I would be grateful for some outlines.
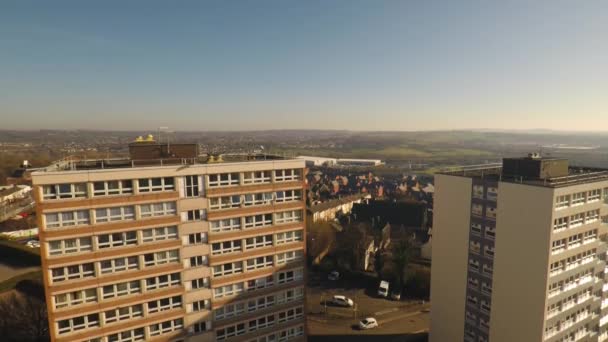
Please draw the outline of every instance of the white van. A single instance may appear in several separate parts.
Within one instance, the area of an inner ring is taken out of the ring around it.
[[[378,295],[382,297],[387,297],[388,295],[389,286],[389,282],[384,280],[380,282],[378,290]]]

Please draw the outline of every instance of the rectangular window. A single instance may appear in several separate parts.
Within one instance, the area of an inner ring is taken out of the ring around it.
[[[207,237],[207,233],[201,232],[203,233],[199,233],[189,234],[188,239],[189,246],[190,245],[202,244],[207,243],[208,239]]]
[[[471,210],[472,214],[476,216],[482,216],[483,214],[483,205],[474,203],[473,205],[472,203]]]
[[[569,227],[572,228],[582,225],[584,222],[585,217],[585,213],[580,213],[570,216],[570,220]]]
[[[496,235],[496,228],[491,226],[485,226],[485,237],[489,239],[494,240]]]
[[[196,256],[190,257],[190,267],[195,267],[208,266],[208,257],[205,255],[201,255],[203,256]]]
[[[71,211],[55,213],[51,213],[45,214],[45,218],[46,228],[54,228],[76,226],[82,225],[86,225],[90,224],[89,214],[89,210],[80,210],[76,211]]]
[[[114,259],[101,261],[100,266],[101,274],[114,273],[137,269],[139,268],[139,262],[137,256],[131,256],[129,257],[122,257]]]
[[[243,262],[239,261],[240,262],[227,263],[222,265],[218,265],[213,267],[213,276],[216,277],[224,276],[233,274],[242,273],[243,271]]]
[[[92,251],[92,243],[90,237],[84,237],[82,238],[67,239],[63,240],[51,241],[48,242],[49,252],[50,255],[56,255],[76,253],[81,252]]]
[[[275,224],[282,224],[294,222],[298,222],[302,221],[302,211],[300,210],[291,210],[293,211],[288,211],[275,213]]]
[[[57,282],[78,279],[86,278],[95,276],[94,263],[87,263],[85,264],[74,265],[56,268],[51,269],[52,279],[53,282]]]
[[[59,294],[53,296],[53,300],[56,309],[59,309],[67,307],[71,307],[86,303],[97,302],[97,292],[95,288],[89,288],[91,289],[80,290]]]
[[[234,195],[232,196],[218,197],[210,198],[209,201],[210,210],[228,209],[240,207],[241,203],[241,195]]]
[[[244,241],[246,241],[245,248],[246,250],[268,246],[271,246],[273,243],[273,236],[271,235],[265,235],[263,236],[257,236],[252,238],[248,238]]]
[[[247,291],[253,291],[270,287],[274,285],[274,278],[272,275],[264,277],[250,280],[247,281]]]
[[[244,228],[246,229],[264,227],[273,225],[272,224],[272,214],[268,213],[269,214],[262,214],[250,216],[245,217],[245,224]]]
[[[272,203],[273,199],[273,197],[272,193],[256,193],[254,194],[245,194],[244,197],[243,205],[246,206],[264,205],[268,205]]]
[[[198,197],[199,195],[199,177],[195,175],[191,176],[185,176],[185,192],[184,192],[186,197]]]
[[[144,204],[140,205],[141,218],[164,216],[175,215],[176,211],[176,202],[161,202],[163,203]]]
[[[241,219],[239,218],[229,218],[231,219],[226,219],[215,221],[209,221],[210,227],[211,232],[223,232],[239,230],[241,229]]]
[[[586,224],[591,223],[598,221],[599,221],[600,216],[600,212],[599,209],[597,210],[588,211],[586,214],[585,222]]]
[[[301,268],[299,269],[287,271],[279,272],[277,278],[277,283],[279,284],[290,283],[288,282],[298,281],[303,279],[303,271]]]
[[[177,319],[155,324],[149,326],[150,336],[156,336],[179,330],[183,328],[183,319],[179,318],[181,319]]]
[[[43,186],[43,199],[46,200],[62,199],[79,198],[83,198],[87,196],[87,187],[86,183],[78,183],[74,184],[68,184],[46,185]]]
[[[245,334],[246,332],[245,327],[245,323],[241,323],[234,325],[216,330],[216,341],[221,341],[235,336],[239,336]]]
[[[303,317],[303,307],[299,307],[295,308],[292,308],[282,312],[279,312],[278,317],[278,323],[281,323],[297,319]]]
[[[94,190],[93,195],[96,196],[107,196],[129,194],[133,194],[133,186],[131,180],[117,180],[115,181],[104,181],[94,182],[93,185]]]
[[[243,283],[234,283],[236,284],[232,284],[219,287],[213,289],[214,293],[214,298],[219,298],[231,296],[241,294],[244,290],[244,288]]]
[[[562,231],[568,227],[568,218],[566,217],[562,217],[554,220],[554,224],[553,228],[554,232]]]
[[[483,185],[473,185],[472,189],[473,193],[473,198],[482,199],[484,198],[484,190]]]
[[[302,299],[304,295],[304,289],[301,287],[298,288],[286,290],[281,292],[276,295],[277,300],[277,304],[281,304],[290,302]]]
[[[276,243],[277,245],[295,242],[298,242],[303,241],[303,231],[301,230],[293,230],[295,231],[290,231],[276,234]]]
[[[143,317],[143,305],[139,304],[139,305],[128,306],[110,310],[104,312],[105,324],[108,324],[121,321],[132,319],[140,317]]]
[[[121,246],[136,245],[137,243],[137,231],[131,231],[127,232],[108,234],[97,235],[97,244],[99,249],[119,247]]]
[[[570,203],[570,195],[562,195],[556,197],[556,206],[555,204],[556,209],[561,209],[569,207]]]
[[[285,202],[298,201],[302,199],[302,191],[300,190],[286,190],[284,191],[278,191],[275,193],[276,197],[276,202],[278,203]]]
[[[178,285],[181,284],[181,278],[180,273],[174,273],[172,274],[167,274],[159,276],[152,277],[145,280],[146,290],[149,291]]]
[[[206,217],[205,210],[201,209],[196,209],[198,210],[191,210],[187,211],[182,219],[186,218],[186,221],[200,221],[206,219]]]
[[[585,203],[586,198],[586,192],[582,192],[578,193],[572,194],[572,203],[571,201],[572,206],[581,205]]]
[[[204,277],[206,278],[201,278],[195,279],[191,281],[191,285],[192,289],[196,289],[209,288],[210,284],[210,281],[208,277]]]
[[[195,322],[192,328],[192,332],[196,334],[207,331],[211,330],[211,325],[212,327],[211,321],[205,321],[201,322]]]
[[[142,239],[143,242],[149,242],[166,240],[173,239],[178,239],[178,230],[176,226],[170,226],[168,227],[163,227],[147,229],[143,230],[142,233],[143,238]]]
[[[241,240],[235,240],[231,241],[227,241],[215,243],[212,244],[212,255],[216,255],[227,254],[237,252],[241,252],[242,250],[242,244]]]
[[[596,189],[589,191],[587,195],[587,202],[592,202],[599,201],[601,198],[601,189]]]
[[[144,341],[145,335],[144,328],[140,328],[132,330],[124,331],[117,334],[112,334],[108,336],[108,342],[129,342]]]
[[[253,258],[246,261],[246,270],[249,271],[262,268],[272,267],[273,265],[273,256],[269,255],[271,256],[265,256]]]
[[[85,329],[99,326],[99,313],[75,317],[65,320],[61,320],[57,322],[58,330],[57,328],[58,334],[63,334],[77,331]]]
[[[155,178],[139,179],[138,182],[139,187],[138,190],[141,193],[149,192],[170,191],[175,191],[174,178],[170,177],[165,177],[163,178]]]
[[[102,287],[103,299],[106,299],[128,295],[141,293],[140,280],[125,282],[116,284],[108,285]]]
[[[210,308],[210,301],[208,300],[200,300],[192,303],[192,311],[195,312],[206,310],[209,310]]]
[[[144,266],[147,267],[156,266],[168,263],[179,262],[179,250],[170,250],[166,251],[144,254]]]
[[[475,241],[470,241],[470,251],[476,254],[480,254],[481,248],[481,246],[479,242]]]
[[[479,263],[478,261],[473,259],[469,259],[469,270],[476,272],[479,272],[480,268]]]
[[[295,251],[290,251],[282,253],[277,254],[277,265],[289,263],[299,261],[303,259],[303,252],[302,250],[299,250]]]
[[[135,219],[135,210],[133,206],[127,206],[123,207],[119,207],[103,208],[95,209],[95,219],[96,223],[112,222],[116,221],[131,220]]]
[[[182,296],[175,296],[173,297],[163,298],[163,299],[151,301],[147,303],[148,313],[151,314],[158,312],[160,312],[182,307]]]
[[[287,169],[285,170],[275,170],[275,182],[294,181],[299,180],[300,178],[300,174],[299,170],[295,169]]]
[[[245,302],[239,302],[225,305],[214,310],[214,315],[216,320],[220,320],[238,316],[245,313]]]
[[[471,226],[471,233],[474,235],[480,236],[482,231],[482,225],[478,223],[472,223]]]
[[[209,187],[219,187],[224,186],[239,185],[239,173],[224,173],[222,174],[216,174],[208,175],[208,181]]]
[[[243,176],[244,176],[243,181],[244,184],[251,184],[270,183],[271,181],[271,171],[255,171],[251,172],[245,172]]]

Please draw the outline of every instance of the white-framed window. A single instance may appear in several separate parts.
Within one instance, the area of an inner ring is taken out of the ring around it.
[[[583,243],[586,243],[594,241],[597,239],[597,229],[592,230],[588,231],[587,231],[583,233]]]
[[[570,195],[559,195],[561,196],[557,196],[555,202],[556,203],[555,206],[556,209],[561,209],[569,207],[570,203]]]
[[[182,221],[190,222],[193,221],[200,221],[206,219],[206,211],[203,209],[194,209],[196,210],[191,210],[184,212],[182,212]]]
[[[61,320],[57,322],[57,331],[59,335],[64,334],[81,330],[94,327],[98,327],[100,324],[99,317],[99,313],[92,314],[70,318],[70,319]]]
[[[494,256],[494,247],[486,245],[484,247],[484,255],[487,257],[493,258]]]
[[[269,327],[274,325],[275,323],[275,315],[273,314],[272,314],[260,317],[249,320],[248,325],[248,331],[250,332]]]
[[[211,321],[201,321],[203,322],[198,322],[194,323],[191,329],[191,332],[195,334],[197,334],[203,332],[208,331],[212,329],[212,325]]]
[[[266,205],[271,204],[273,200],[273,196],[271,192],[266,192],[268,193],[262,193],[246,194],[242,197],[244,198],[243,205],[245,206]]]
[[[271,181],[271,171],[254,171],[250,172],[244,172],[243,177],[243,184],[249,184],[270,183]]]
[[[114,180],[112,181],[101,181],[93,183],[93,196],[107,196],[129,194],[133,194],[133,185],[132,180]]]
[[[491,226],[485,226],[485,237],[489,239],[494,240],[496,236],[496,228]]]
[[[208,175],[208,181],[209,187],[216,187],[225,186],[238,185],[240,181],[239,180],[239,173],[224,173],[222,174],[214,174]]]
[[[141,285],[139,280],[134,280],[136,281],[132,281],[114,284],[103,286],[102,289],[103,299],[107,299],[117,297],[133,294],[141,293]]]
[[[484,189],[483,185],[473,185],[472,189],[474,198],[483,199],[484,197]]]
[[[572,206],[581,205],[585,203],[586,199],[586,192],[579,192],[581,193],[576,193],[572,194],[572,200],[571,204]]]
[[[281,330],[278,334],[279,338],[278,339],[279,342],[282,342],[290,340],[298,336],[303,336],[304,334],[304,327],[302,326],[298,326],[296,327],[291,327],[284,330]],[[275,335],[272,337],[268,336],[263,340],[259,340],[255,342],[270,342],[275,341],[275,340],[274,336],[277,334],[273,334]]]
[[[232,274],[242,273],[243,271],[243,264],[242,260],[237,262],[228,263],[220,265],[214,266],[213,267],[213,276],[216,277],[224,276]]]
[[[297,250],[295,251],[289,251],[277,254],[277,265],[289,263],[297,261],[302,260],[304,254],[302,250]]]
[[[86,183],[77,183],[73,184],[67,184],[45,185],[43,187],[43,199],[46,200],[62,199],[79,198],[83,198],[87,196],[87,187]]]
[[[487,294],[490,294],[491,296],[492,291],[492,287],[489,283],[485,282],[482,282],[481,291]]]
[[[490,264],[484,263],[483,266],[483,274],[491,276],[493,273],[493,268]]]
[[[475,241],[470,241],[470,251],[476,254],[480,254],[481,249],[481,245],[479,242]]]
[[[303,230],[294,230],[292,231],[284,232],[276,234],[276,244],[278,245],[288,243],[303,241]]]
[[[137,231],[129,231],[125,232],[97,235],[97,247],[100,249],[117,247],[137,244]]]
[[[181,276],[179,272],[178,273],[166,274],[158,276],[147,278],[145,282],[146,291],[149,291],[168,287],[175,286],[181,284]]]
[[[303,287],[299,287],[297,288],[289,289],[281,292],[276,295],[276,300],[277,304],[281,304],[290,302],[302,299],[304,296],[304,289]]]
[[[109,324],[122,321],[136,318],[143,317],[143,305],[141,304],[136,305],[128,306],[110,310],[104,312],[104,324]]]
[[[278,323],[282,323],[288,321],[298,319],[303,317],[303,307],[298,307],[294,308],[291,308],[287,310],[278,313]]]
[[[116,334],[112,334],[108,336],[108,342],[129,342],[144,341],[145,337],[145,332],[144,328],[136,328],[138,329],[129,330],[121,332]]]
[[[51,269],[52,279],[53,282],[57,282],[92,277],[96,276],[95,275],[94,263],[86,263],[82,264],[60,267]]]
[[[45,214],[45,225],[47,229],[50,228],[68,227],[73,226],[86,225],[90,224],[89,210],[79,210],[77,211],[70,211],[53,213],[49,213]]]
[[[209,206],[210,210],[216,210],[225,209],[236,208],[240,207],[241,203],[241,195],[232,195],[234,196],[214,197],[209,199]]]
[[[195,279],[191,281],[191,285],[192,289],[210,288],[210,279],[207,277],[204,278],[201,278]]]
[[[92,241],[91,237],[83,237],[81,238],[77,238],[61,240],[49,241],[48,243],[49,251],[49,255],[56,255],[76,253],[81,252],[92,251]]]
[[[245,250],[270,246],[273,244],[273,236],[271,233],[270,235],[256,236],[251,238],[247,238],[245,241]]]
[[[97,302],[97,292],[96,288],[89,288],[91,289],[80,290],[59,294],[53,296],[53,300],[55,309],[59,309],[69,307],[73,307],[85,303]]]
[[[245,223],[244,228],[246,229],[264,227],[273,225],[272,224],[272,216],[271,212],[266,214],[262,214],[250,216],[246,216],[245,219]]]
[[[498,188],[494,187],[488,187],[486,192],[486,196],[487,200],[494,201],[498,200],[497,199],[498,193]]]
[[[176,202],[162,202],[160,203],[144,204],[140,205],[140,212],[142,218],[164,216],[175,215],[176,211]]]
[[[211,232],[225,232],[229,231],[240,230],[241,228],[241,219],[239,218],[228,218],[230,219],[226,219],[214,221],[209,221],[210,227]]]
[[[555,219],[553,228],[554,232],[560,231],[566,229],[568,226],[568,217],[561,217]]]
[[[143,242],[149,242],[166,240],[173,239],[178,239],[178,231],[177,226],[169,226],[167,227],[161,227],[142,230],[142,234],[143,238],[142,239]]]
[[[490,303],[487,301],[483,299],[482,298],[480,308],[482,312],[484,312],[489,313],[491,309]]]
[[[95,209],[95,222],[98,223],[110,222],[127,220],[131,220],[135,219],[135,210],[133,206],[122,206],[124,207],[119,207],[101,208]]]
[[[242,250],[242,241],[240,240],[234,240],[230,241],[227,241],[215,243],[212,244],[212,255],[218,255],[232,253],[237,252],[241,252]]]
[[[476,296],[472,295],[467,295],[467,304],[473,306],[477,306],[478,302],[478,298]]]
[[[168,250],[159,252],[144,254],[144,266],[147,267],[155,266],[179,261],[179,250]]]
[[[600,216],[600,212],[598,208],[597,210],[593,210],[586,212],[585,224],[594,222],[599,221]]]
[[[195,175],[190,175],[192,176],[184,176],[185,180],[184,184],[185,188],[185,197],[198,197],[199,195],[199,177]]]
[[[169,297],[157,300],[147,302],[148,313],[151,314],[158,312],[160,312],[182,307],[182,296],[172,296],[174,297]]]
[[[478,223],[472,223],[471,226],[471,232],[473,235],[477,235],[480,236],[482,231],[482,225]]]
[[[216,330],[216,341],[220,341],[237,336],[238,336],[242,335],[246,333],[245,323],[240,323],[233,325]]]
[[[287,211],[275,213],[275,224],[281,224],[294,222],[298,222],[302,221],[302,211],[300,210],[290,210],[292,211]]]
[[[298,201],[302,199],[302,191],[300,190],[285,190],[283,191],[277,191],[275,194],[276,198],[275,200],[277,203],[294,201]]]
[[[128,257],[122,257],[114,259],[100,261],[100,268],[101,274],[114,273],[137,269],[139,268],[138,256],[132,256]]]
[[[469,259],[469,270],[476,272],[479,272],[480,266],[478,261],[473,259]]]
[[[216,320],[220,320],[238,316],[245,313],[245,309],[246,303],[244,302],[238,302],[236,303],[231,303],[224,306],[218,308],[214,310],[214,316]]]
[[[585,217],[585,213],[578,213],[570,216],[570,220],[569,227],[572,228],[582,225],[584,222]]]
[[[198,232],[200,233],[196,233],[190,234],[188,236],[188,244],[191,245],[202,244],[207,243],[208,239],[207,233],[203,232]]]
[[[270,255],[269,256],[265,256],[253,258],[246,261],[246,270],[248,271],[256,269],[271,267],[273,266],[273,257],[274,256]]]
[[[303,271],[300,267],[298,269],[286,271],[279,272],[277,276],[277,284],[281,284],[302,280],[303,278]]]
[[[246,282],[247,286],[247,291],[253,291],[262,289],[270,287],[274,285],[274,276],[270,275],[268,276],[262,277],[254,279],[251,279]]]
[[[298,169],[287,169],[283,170],[275,170],[275,182],[294,181],[299,180],[300,178],[300,173]]]
[[[192,306],[192,311],[195,312],[206,310],[209,310],[211,306],[210,304],[211,304],[209,300],[205,299],[206,300],[202,300],[196,301],[191,304]]]
[[[552,242],[552,254],[555,254],[565,250],[566,246],[566,239],[559,239],[561,240],[556,240]]]
[[[471,207],[471,210],[472,214],[478,216],[482,216],[483,214],[483,205],[475,203],[473,203]]]
[[[492,206],[487,206],[486,209],[486,216],[487,218],[496,219],[497,213],[497,208]]]
[[[181,319],[177,319],[166,321],[161,323],[153,324],[149,326],[150,336],[156,336],[179,330],[183,328],[183,319],[179,318]]]
[[[200,256],[196,256],[190,257],[189,262],[190,267],[195,267],[208,266],[208,257],[205,255],[198,255]]]
[[[170,177],[165,177],[163,178],[154,178],[138,179],[138,186],[139,184],[138,191],[141,193],[148,192],[171,191],[175,190],[175,184],[174,178]]]
[[[238,282],[238,283],[231,284],[223,286],[218,287],[213,289],[214,297],[215,298],[219,298],[237,295],[244,292],[244,286],[242,282]]]
[[[469,287],[474,289],[478,289],[479,285],[479,281],[476,279],[472,277],[468,277],[468,285]]]

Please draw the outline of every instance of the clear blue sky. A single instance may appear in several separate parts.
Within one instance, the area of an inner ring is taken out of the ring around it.
[[[164,125],[176,130],[295,129],[414,130],[469,128],[540,128],[578,130],[608,130],[608,1],[364,1],[348,0],[288,1],[46,1],[2,0],[0,10],[0,128],[35,128],[153,129]]]

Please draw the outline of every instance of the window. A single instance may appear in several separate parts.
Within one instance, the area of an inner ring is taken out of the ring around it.
[[[483,273],[486,275],[491,276],[493,272],[493,268],[492,265],[484,263],[483,266]]]
[[[181,319],[177,319],[155,324],[149,326],[150,336],[156,336],[164,334],[184,328],[183,327],[183,319],[179,318]]]
[[[140,205],[141,218],[152,217],[165,216],[170,215],[174,215],[176,212],[176,202],[161,202],[163,203],[144,204]]]
[[[106,196],[128,194],[133,194],[132,180],[118,180],[116,181],[106,181],[94,182],[93,185],[94,190],[93,195],[96,196]]]
[[[256,269],[264,268],[273,266],[273,256],[265,256],[261,257],[258,257],[246,260],[246,270],[248,271]]]
[[[208,240],[207,233],[202,232],[200,233],[189,234],[188,239],[188,243],[191,245],[207,243]]]
[[[214,293],[214,298],[220,298],[239,294],[243,292],[244,288],[243,283],[234,283],[236,284],[232,284],[223,286],[216,288],[213,289]]]
[[[214,266],[213,269],[213,276],[216,277],[222,276],[239,273],[242,273],[243,269],[243,262],[239,261],[240,262],[227,263],[222,265]]]
[[[55,213],[51,213],[45,214],[45,218],[46,228],[55,228],[72,226],[85,225],[90,224],[89,214],[89,210],[80,210],[78,211],[71,211]]]
[[[216,174],[208,175],[208,181],[209,187],[217,187],[222,186],[239,185],[239,173],[225,173],[223,174]]]
[[[177,232],[177,226],[170,226],[168,227],[164,227],[148,229],[143,230],[142,233],[143,236],[142,241],[145,242],[159,241],[171,239],[178,239]]]
[[[300,210],[294,210],[292,211],[287,211],[283,212],[275,213],[275,224],[281,224],[293,222],[297,222],[302,221],[302,211]]]
[[[277,254],[277,265],[293,262],[303,259],[303,252],[302,250],[298,250],[296,251],[290,251],[282,253]]]
[[[242,244],[241,240],[234,240],[232,241],[227,241],[215,243],[212,244],[212,255],[218,255],[231,253],[238,252],[242,251]]]
[[[138,191],[141,193],[148,192],[169,191],[173,191],[175,189],[174,182],[174,178],[168,177],[163,178],[159,178],[139,179],[138,182],[139,187]]]
[[[587,202],[592,202],[599,201],[601,198],[601,189],[596,189],[589,191],[587,195]]]
[[[194,257],[190,257],[190,267],[194,267],[207,266],[208,264],[208,260],[207,256],[192,256]]]
[[[271,171],[254,171],[252,172],[246,172],[244,173],[243,184],[251,184],[266,183],[270,183],[271,181]]]
[[[473,185],[472,189],[473,191],[473,196],[474,198],[483,199],[484,197],[484,190],[483,185]]]
[[[491,295],[492,289],[491,285],[489,283],[483,282],[482,283],[481,291],[487,294]]]
[[[281,304],[298,300],[303,298],[304,294],[304,290],[302,287],[298,287],[300,288],[291,289],[284,291],[281,292],[276,295],[277,303],[277,304]]]
[[[303,240],[303,231],[301,230],[293,230],[295,231],[290,231],[276,234],[276,243],[277,245],[294,242],[298,242]]]
[[[488,187],[487,189],[486,198],[491,201],[496,201],[497,199],[498,193],[498,189],[494,187]]]
[[[494,247],[486,245],[485,247],[484,245],[484,255],[487,257],[493,258],[494,256]]]
[[[566,217],[562,217],[554,220],[554,224],[553,228],[554,232],[557,232],[566,229],[568,226],[568,218]]]
[[[192,311],[195,312],[201,311],[204,310],[209,310],[210,308],[210,301],[208,300],[200,300],[192,303]]]
[[[104,300],[109,298],[125,296],[126,295],[139,293],[141,292],[140,281],[136,279],[136,281],[125,282],[121,283],[103,286],[102,291]]]
[[[268,327],[273,326],[275,322],[275,317],[273,313],[269,315],[250,320],[248,323],[248,330],[249,332],[254,331]]]
[[[211,330],[211,327],[212,325],[210,321],[205,321],[201,322],[198,322],[194,323],[193,328],[192,326],[191,332],[195,333],[195,334]]]
[[[477,306],[478,302],[478,301],[477,297],[471,295],[467,295],[467,304],[473,306]]]
[[[597,210],[588,211],[586,214],[585,223],[590,223],[594,222],[599,221],[600,213],[599,209]]]
[[[497,211],[496,207],[488,206],[486,209],[486,216],[487,218],[496,219]]]
[[[478,216],[482,216],[483,214],[483,205],[474,203],[473,205],[472,203],[471,210],[472,214]]]
[[[138,269],[139,267],[138,256],[132,256],[130,257],[123,257],[109,260],[105,260],[100,262],[100,266],[101,274],[113,273],[125,271],[129,270]]]
[[[169,287],[174,286],[181,284],[181,278],[180,273],[174,273],[172,274],[167,274],[149,278],[145,279],[146,289],[148,291]]]
[[[244,195],[244,200],[243,205],[246,206],[263,205],[267,205],[272,203],[273,197],[272,193],[257,193],[255,194],[248,194]]]
[[[92,243],[90,237],[84,237],[82,238],[78,238],[62,240],[52,241],[48,241],[49,251],[49,255],[55,255],[75,253],[79,252],[92,251]]]
[[[300,326],[296,327],[291,327],[287,329],[283,330],[278,333],[279,337],[278,341],[283,342],[295,338],[293,337],[302,336],[304,333],[304,328],[303,326]],[[265,340],[260,340],[256,342],[270,342],[275,340],[275,334],[272,334],[262,338]]]
[[[253,279],[247,281],[247,291],[252,291],[270,287],[273,286],[274,282],[274,277],[271,275],[267,276],[261,278]]]
[[[104,312],[104,324],[108,324],[125,320],[133,319],[134,318],[143,317],[143,305],[139,304],[140,305],[136,305],[124,307],[107,311]]]
[[[477,223],[472,223],[471,226],[471,232],[473,235],[477,235],[480,236],[482,231],[482,225]]]
[[[288,169],[286,170],[275,170],[275,182],[292,181],[299,180],[299,170],[293,169]]]
[[[588,243],[596,240],[597,238],[597,230],[591,230],[583,233],[583,243]]]
[[[99,314],[89,314],[91,315],[80,316],[64,320],[58,321],[57,325],[58,327],[58,334],[63,334],[76,331],[82,330],[88,328],[95,327],[99,326]]]
[[[144,254],[144,265],[147,267],[160,265],[173,262],[179,262],[179,250],[170,250],[168,251],[164,251],[152,253]]]
[[[481,248],[481,246],[479,242],[475,241],[470,241],[470,251],[476,254],[480,254]]]
[[[469,268],[470,270],[475,272],[479,272],[480,266],[478,261],[473,259],[469,259]]]
[[[90,277],[95,277],[95,272],[93,263],[85,263],[87,264],[74,265],[56,268],[51,269],[53,283],[54,282],[57,282]]]
[[[210,228],[211,232],[225,232],[229,231],[240,230],[241,226],[241,219],[239,218],[229,218],[231,219],[227,219],[216,221],[210,221]]]
[[[245,327],[245,323],[241,323],[234,325],[223,328],[216,331],[216,340],[219,341],[227,339],[236,336],[242,335],[246,333]]]
[[[303,273],[302,269],[297,269],[295,270],[286,271],[280,272],[279,271],[277,279],[278,278],[277,282],[278,284],[282,284],[300,280],[304,279],[303,278]]]
[[[556,197],[556,206],[555,204],[556,209],[560,209],[565,208],[569,206],[570,199],[570,195],[562,195]]]
[[[468,285],[469,287],[474,289],[478,289],[479,285],[479,281],[477,279],[470,277],[468,277]]]
[[[150,314],[182,307],[182,296],[174,296],[172,297],[164,298],[159,300],[155,300],[147,303],[148,313]]]
[[[97,302],[97,292],[95,288],[91,288],[89,289],[76,291],[59,294],[53,296],[53,301],[55,304],[55,308],[59,309],[67,307],[71,307],[85,303]]]
[[[570,216],[570,228],[573,228],[581,225],[584,223],[585,213],[580,213]]]
[[[197,176],[185,176],[185,196],[188,197],[198,197],[199,195],[199,177]]]
[[[268,213],[269,214],[264,214],[249,216],[245,217],[245,224],[244,228],[246,229],[251,228],[263,227],[272,225],[272,214]]]
[[[112,334],[108,336],[108,342],[128,342],[143,341],[145,338],[144,328],[139,328],[132,330],[124,331],[120,333],[116,334]]]
[[[282,323],[288,321],[297,319],[303,317],[303,307],[298,307],[296,308],[292,308],[282,312],[279,312],[278,317],[278,323]]]
[[[61,199],[78,198],[83,198],[87,196],[87,187],[86,183],[78,183],[74,184],[69,184],[47,185],[43,186],[43,200]]]
[[[485,226],[485,237],[489,239],[494,240],[496,235],[496,228],[491,226]]]
[[[209,199],[209,205],[211,210],[227,209],[240,207],[241,203],[241,195],[232,195],[234,196],[217,197]]]
[[[481,305],[480,307],[482,312],[484,312],[489,313],[491,309],[490,304],[488,301],[484,300],[481,301]]]
[[[95,219],[96,223],[111,222],[116,221],[129,220],[133,220],[135,217],[134,210],[134,206],[128,206],[124,207],[116,207],[95,209]]]
[[[195,210],[190,210],[184,213],[182,213],[182,220],[185,221],[200,221],[205,219],[206,215],[205,210],[199,209]]]
[[[131,245],[137,245],[137,231],[131,231],[129,232],[125,232],[109,234],[105,234],[97,236],[97,244],[99,249],[117,247]]]
[[[585,202],[585,197],[586,193],[584,192],[579,192],[581,193],[576,193],[572,195],[572,206],[584,204]]]
[[[209,288],[210,281],[208,277],[204,277],[206,278],[201,278],[195,279],[191,281],[191,285],[192,289],[198,289],[205,288]]]
[[[248,238],[244,241],[246,242],[245,247],[246,250],[268,246],[271,246],[273,243],[273,235],[266,235],[262,236],[258,236],[250,238]]]
[[[281,203],[281,202],[285,202],[296,201],[301,200],[302,196],[302,194],[301,190],[288,190],[284,191],[277,191],[276,194],[276,202]]]
[[[228,304],[219,308],[214,310],[214,315],[216,320],[219,320],[234,317],[241,315],[245,313],[245,302],[239,302],[237,303]]]

